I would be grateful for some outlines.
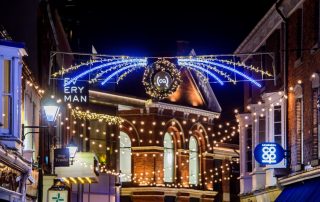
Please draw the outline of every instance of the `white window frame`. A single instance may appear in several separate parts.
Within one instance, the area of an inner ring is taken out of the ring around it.
[[[281,142],[280,144],[283,148],[284,144],[284,135],[283,124],[284,126],[283,121],[284,121],[283,118],[283,109],[281,105],[277,105],[273,107],[273,115],[272,113],[273,121],[273,139],[274,137],[273,141],[275,142],[276,136],[281,136]],[[280,134],[275,134],[275,125],[276,123],[280,123],[281,124],[280,128],[281,126],[280,132],[281,130]],[[275,118],[275,112],[278,110],[280,110],[280,122],[276,122],[274,118]],[[275,109],[278,108],[277,110]]]
[[[170,133],[166,132],[164,138],[164,156],[163,160],[164,166],[164,182],[166,183],[170,183],[174,182],[175,160],[174,144],[172,135]],[[168,137],[170,138],[167,138]],[[170,158],[172,159],[169,159]]]
[[[284,150],[286,150],[286,141],[285,120],[285,101],[284,103],[282,96],[278,93],[280,92],[275,92],[271,93],[266,93],[263,97],[263,98],[265,102],[265,106],[269,106],[264,110],[266,111],[265,115],[266,123],[265,128],[266,126],[266,141],[269,142],[275,142],[274,133],[275,135],[274,124],[274,107],[277,106],[281,106],[281,145]],[[287,160],[284,158],[280,163],[273,165],[268,165],[267,164],[266,169],[271,168],[285,168],[286,166]],[[280,99],[282,99],[281,103]]]
[[[0,130],[0,136],[5,135],[16,139],[20,139],[21,117],[21,86],[22,66],[21,57],[26,55],[26,52],[21,48],[0,45],[0,65],[1,73],[2,75],[4,60],[11,60],[11,91],[12,96],[11,99],[11,105],[12,103],[10,121],[11,123],[9,133],[4,133],[7,131]],[[1,97],[2,95],[2,91],[3,87],[1,85],[0,89]],[[2,117],[2,109],[0,112]],[[2,103],[0,107],[2,108]],[[1,120],[2,122],[2,118],[0,118]]]
[[[7,60],[10,62],[10,73],[9,77],[10,81],[10,92],[8,93],[4,93],[3,90],[4,89],[3,82],[0,82],[0,113],[1,117],[0,118],[0,122],[3,123],[3,119],[2,116],[3,112],[2,105],[2,97],[5,96],[9,96],[10,98],[10,103],[9,101],[10,108],[9,125],[7,129],[0,127],[0,135],[9,136],[15,136],[20,139],[19,128],[20,130],[20,105],[21,101],[19,98],[21,97],[20,93],[21,91],[19,87],[15,88],[17,86],[21,86],[21,80],[20,82],[21,75],[21,71],[19,67],[18,60],[18,58],[14,58],[9,56],[1,55],[0,56],[0,72],[1,78],[4,73],[4,61]]]
[[[9,60],[10,62],[10,73],[9,77],[10,81],[10,92],[9,94],[5,93],[4,94],[4,90],[3,81],[0,81],[0,121],[3,125],[4,124],[3,111],[4,111],[2,108],[2,100],[3,96],[7,96],[11,97],[11,102],[12,102],[12,82],[11,76],[12,78],[12,61],[8,58],[3,57],[5,56],[0,56],[0,78],[3,78],[4,72],[4,62],[5,60]],[[6,128],[0,127],[0,134],[5,135],[9,135],[10,129],[12,129],[11,123],[12,124],[10,120],[9,120],[9,124],[8,128]],[[11,113],[12,112],[8,112],[10,113],[9,119],[10,119]],[[10,103],[8,104],[12,105],[12,103]]]
[[[194,185],[198,185],[199,183],[199,176],[198,174],[200,173],[199,150],[199,144],[196,137],[192,136],[191,136],[189,140],[189,184]],[[194,152],[197,154],[195,156],[196,160],[195,174],[196,175],[192,176],[191,170],[195,168],[192,168],[191,157],[191,153]],[[196,144],[196,151],[191,151],[190,146],[192,141],[194,141]],[[194,179],[194,180],[191,179],[195,178]]]
[[[120,157],[119,156],[120,162],[120,167],[119,165],[122,174],[124,175],[120,177],[122,182],[131,182],[132,172],[132,167],[131,150],[132,144],[131,140],[129,136],[126,132],[120,131]],[[126,140],[126,144],[122,145],[123,138],[127,138],[128,140],[128,145],[127,142]],[[121,157],[123,155],[129,155],[124,158]],[[128,166],[124,168],[123,167],[124,165]],[[128,160],[128,156],[130,160],[129,162]],[[128,171],[130,172],[127,172]]]

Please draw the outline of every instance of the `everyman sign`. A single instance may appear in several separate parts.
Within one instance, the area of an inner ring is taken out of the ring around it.
[[[71,79],[69,78],[64,78],[63,91],[63,98],[64,102],[69,103],[80,103],[78,104],[84,103],[88,103],[89,101],[89,95],[88,86],[87,82],[83,81],[75,81],[66,86],[64,85]]]

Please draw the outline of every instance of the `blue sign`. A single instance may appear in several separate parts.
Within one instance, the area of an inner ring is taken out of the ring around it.
[[[264,142],[257,145],[254,151],[254,156],[256,160],[259,164],[266,165],[272,165],[280,163],[283,159],[285,155],[285,151],[284,150],[279,144],[272,142]]]

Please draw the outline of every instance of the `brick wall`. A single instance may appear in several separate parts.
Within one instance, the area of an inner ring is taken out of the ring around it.
[[[132,175],[134,178],[132,183],[127,183],[122,186],[126,187],[139,186],[139,183],[145,181],[145,184],[161,185],[175,187],[189,187],[189,140],[191,136],[195,136],[198,141],[199,147],[199,154],[201,154],[206,151],[210,152],[210,149],[213,145],[213,137],[211,133],[214,133],[212,124],[202,117],[190,116],[188,120],[180,118],[180,114],[164,111],[162,117],[157,114],[155,109],[150,109],[149,114],[144,111],[132,111],[120,112],[125,121],[120,129],[128,134],[132,142]],[[166,132],[171,134],[174,142],[175,162],[174,183],[164,183],[163,160],[163,140]],[[226,183],[219,181],[214,175],[215,171],[213,157],[207,157],[200,155],[199,160],[200,175],[199,180],[200,185],[195,189],[206,190],[213,190],[213,183],[216,178],[216,184]],[[133,196],[132,201],[151,201],[155,200],[162,201],[162,196],[153,197],[149,196]],[[177,197],[177,201],[189,201],[189,196],[182,196]],[[228,190],[229,183],[227,183],[224,190]],[[219,177],[223,177],[219,168]],[[194,117],[198,118],[195,121],[191,121]],[[208,127],[211,127],[210,132],[208,131]],[[209,142],[210,147],[207,146]]]
[[[296,11],[290,16],[288,24],[289,36],[288,40],[289,44],[289,50],[288,73],[288,86],[293,88],[298,84],[298,80],[302,81],[301,85],[303,93],[303,160],[304,158],[303,164],[309,164],[313,159],[312,150],[313,146],[312,127],[312,96],[311,75],[316,72],[319,72],[320,68],[320,55],[318,51],[313,53],[312,49],[316,43],[315,36],[315,7],[316,0],[306,0],[301,8],[302,10],[302,22],[303,27],[302,54],[301,61],[296,57],[297,41],[297,35],[298,25],[297,23],[299,15],[299,10]],[[297,165],[299,155],[301,152],[299,147],[297,147],[299,138],[297,135],[295,112],[295,96],[294,91],[289,91],[288,108],[288,127],[289,147],[291,150],[291,158],[292,166]]]
[[[317,146],[313,145],[317,142],[312,134],[312,96],[311,75],[316,72],[320,72],[320,50],[311,50],[315,47],[320,47],[317,43],[319,39],[319,35],[317,26],[319,23],[319,12],[315,10],[320,8],[316,0],[305,0],[303,4],[299,7],[289,16],[287,24],[288,36],[288,90],[288,129],[287,133],[288,143],[288,148],[291,153],[291,167],[295,167],[299,163],[300,147],[300,141],[297,133],[295,111],[295,95],[293,89],[298,84],[298,80],[301,80],[301,85],[303,93],[303,164],[309,164],[315,157],[317,153]],[[284,38],[283,23],[279,28],[272,33],[257,52],[274,52],[276,69],[280,69],[280,73],[277,77],[276,86],[273,81],[264,82],[264,87],[260,90],[251,88],[250,84],[244,83],[244,100],[245,106],[252,103],[257,103],[264,92],[270,92],[279,90],[283,90],[283,70]],[[258,56],[253,56],[248,62],[249,64],[261,66],[257,64],[262,61]],[[302,38],[301,47],[298,43],[299,35],[299,17],[302,23]],[[270,70],[270,61],[265,64]],[[299,51],[301,51],[301,57],[297,56]]]

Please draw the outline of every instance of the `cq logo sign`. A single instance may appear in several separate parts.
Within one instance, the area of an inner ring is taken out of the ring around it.
[[[262,158],[262,162],[269,164],[277,162],[276,161],[276,147],[274,146],[265,146],[263,147],[262,148],[262,153],[263,151]]]
[[[156,73],[154,77],[154,84],[158,89],[163,90],[168,90],[170,87],[172,83],[172,79],[169,73],[168,73],[164,71],[159,71],[161,72]]]
[[[280,163],[283,160],[284,156],[284,150],[279,144],[271,142],[263,142],[265,143],[258,144],[255,149],[254,152],[254,156],[256,160],[259,164],[266,165],[271,165]]]

